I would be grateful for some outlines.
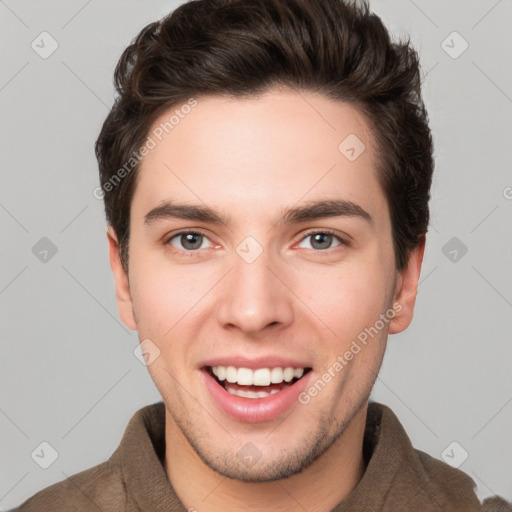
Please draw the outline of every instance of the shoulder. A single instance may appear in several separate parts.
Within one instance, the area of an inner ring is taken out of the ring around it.
[[[96,510],[103,512],[135,512],[140,509],[135,503],[150,496],[158,480],[161,488],[168,492],[169,482],[159,458],[165,452],[165,408],[162,401],[139,409],[133,414],[126,428],[120,444],[108,460],[98,465],[70,476],[38,492],[11,512],[82,512]],[[145,486],[148,476],[151,484],[146,490],[140,491],[141,486]]]
[[[105,462],[91,468],[75,474],[40,491],[11,512],[54,512],[60,510],[65,510],[71,512],[78,512],[94,510],[100,510],[104,512],[126,510],[126,494],[120,468],[112,458]]]
[[[442,510],[446,512],[512,512],[512,505],[499,496],[494,496],[481,502],[476,493],[476,483],[467,473],[414,447],[398,418],[390,408],[377,402],[370,402],[367,417],[367,428],[365,432],[365,442],[372,453],[369,466],[375,457],[375,466],[381,469],[388,468],[390,480],[387,500],[398,499],[404,496],[410,496],[408,504],[415,510]]]
[[[436,488],[437,496],[441,493],[448,498],[450,502],[465,506],[464,510],[477,510],[483,512],[512,512],[512,504],[497,496],[485,499],[481,504],[475,492],[476,484],[470,476],[462,471],[451,466],[435,458],[420,450],[415,449],[416,454],[421,462],[421,466],[425,472],[428,481],[432,483]]]
[[[476,484],[470,476],[459,469],[455,468],[444,462],[418,449],[414,450],[421,464],[421,467],[425,473],[427,480],[431,482],[448,494],[458,493],[464,496],[472,497],[476,497],[475,490]]]
[[[512,512],[512,503],[504,500],[504,499],[498,496],[495,496],[484,499],[482,506],[481,512]]]

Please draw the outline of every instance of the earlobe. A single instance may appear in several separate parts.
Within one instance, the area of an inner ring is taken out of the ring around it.
[[[128,276],[121,263],[118,241],[117,236],[113,228],[110,225],[107,231],[107,238],[109,243],[110,259],[110,263],[115,283],[117,304],[120,317],[124,324],[131,329],[136,330],[137,328],[134,316],[129,284]]]
[[[390,322],[389,334],[395,334],[404,331],[411,323],[413,316],[414,308],[424,252],[426,239],[424,234],[420,239],[417,246],[410,252],[407,264],[400,272],[397,278],[394,300],[394,309],[396,313],[395,317]]]

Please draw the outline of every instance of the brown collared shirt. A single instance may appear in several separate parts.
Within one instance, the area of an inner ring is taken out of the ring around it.
[[[331,512],[471,512],[475,511],[498,512],[512,512],[512,505],[497,497],[484,500],[483,508],[474,491],[475,483],[468,475],[414,448],[395,414],[387,406],[374,402],[369,402],[363,447],[366,469],[362,479],[351,493]],[[165,408],[162,401],[139,409],[131,419],[118,448],[107,461],[48,487],[34,495],[13,512],[187,512],[170,483],[163,465],[165,453]]]

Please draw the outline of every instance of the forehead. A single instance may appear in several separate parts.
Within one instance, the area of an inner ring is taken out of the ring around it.
[[[220,96],[199,97],[171,108],[155,121],[149,133],[155,145],[141,162],[131,212],[139,217],[149,208],[171,199],[181,202],[204,203],[231,213],[238,211],[246,220],[257,213],[270,213],[299,202],[340,198],[361,204],[376,213],[387,206],[376,175],[376,154],[372,133],[364,117],[355,107],[315,93],[272,90],[264,94],[244,99]]]

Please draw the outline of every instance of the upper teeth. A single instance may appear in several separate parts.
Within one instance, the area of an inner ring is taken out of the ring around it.
[[[278,384],[284,382],[290,382],[294,377],[301,378],[304,372],[304,368],[281,367],[269,368],[262,368],[253,370],[248,368],[237,368],[233,366],[214,366],[212,371],[220,381],[226,380],[230,383],[236,383],[240,385],[246,385],[267,386],[271,384]]]

